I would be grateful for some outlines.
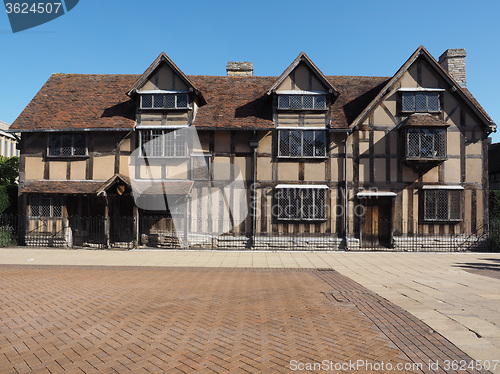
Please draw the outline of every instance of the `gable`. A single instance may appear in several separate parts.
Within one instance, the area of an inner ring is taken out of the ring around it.
[[[278,93],[285,91],[315,91],[328,92],[329,88],[322,82],[318,78],[315,72],[308,66],[303,62],[301,62],[287,75],[281,83],[277,86],[276,91]]]
[[[190,88],[188,86],[178,73],[165,63],[161,63],[156,70],[152,72],[148,78],[142,85],[137,88],[137,91],[151,91],[155,90],[176,91],[186,91]]]
[[[445,93],[441,95],[442,105],[448,101],[459,103],[466,111],[468,116],[474,117],[475,121],[483,126],[489,132],[495,131],[496,125],[487,114],[466,88],[461,87],[438,63],[423,46],[420,46],[388,82],[386,85],[358,117],[349,125],[353,128],[359,125],[368,123],[370,117],[383,110],[386,117],[390,118],[396,125],[402,120],[400,111],[398,111],[398,105],[399,95],[398,90],[405,89],[423,90],[428,89],[441,89]],[[450,113],[444,113],[443,121],[449,119],[445,116],[451,116],[453,111],[450,108]],[[454,111],[461,112],[456,110],[457,106],[456,104]],[[447,109],[443,107],[443,113]]]
[[[325,92],[337,97],[339,93],[338,92],[318,68],[303,51],[301,52],[298,57],[294,60],[267,91],[267,96],[277,92],[277,90],[281,90],[281,92],[290,90],[305,91],[312,91],[309,87],[322,88],[319,90]]]

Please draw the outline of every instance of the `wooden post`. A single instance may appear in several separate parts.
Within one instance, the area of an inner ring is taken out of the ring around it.
[[[105,240],[105,244],[106,248],[110,248],[110,228],[109,209],[109,203],[108,196],[109,195],[105,194],[105,205],[104,228]]]
[[[137,206],[137,205],[134,204],[133,210],[134,222],[134,234],[135,232],[134,239],[134,248],[137,248],[140,242],[139,239],[140,232],[139,227],[139,210]]]

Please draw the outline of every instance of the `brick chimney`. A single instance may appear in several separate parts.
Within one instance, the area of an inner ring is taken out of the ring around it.
[[[231,61],[229,62],[228,62],[226,67],[227,75],[230,76],[253,76],[253,63],[251,62],[245,61],[247,62],[241,62]]]
[[[466,53],[465,49],[447,49],[439,58],[439,63],[455,80],[461,87],[466,87],[466,65],[465,61]]]

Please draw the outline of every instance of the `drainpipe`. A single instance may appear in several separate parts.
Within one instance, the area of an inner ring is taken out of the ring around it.
[[[251,247],[253,247],[255,243],[256,227],[256,205],[257,201],[256,196],[256,184],[257,176],[256,172],[257,156],[257,148],[259,144],[257,137],[257,132],[253,130],[253,136],[250,142],[250,146],[253,151],[253,161],[252,170],[253,174],[252,191],[252,199],[251,220],[252,224],[251,243]]]
[[[344,199],[344,225],[345,247],[346,252],[348,249],[348,220],[349,216],[348,211],[348,195],[347,172],[347,140],[349,135],[349,131],[346,131],[345,145],[344,150],[344,184],[345,188]]]
[[[347,144],[348,136],[352,133],[352,129],[346,129],[348,130],[340,129],[330,129],[331,132],[345,133],[345,144],[343,166],[344,190],[344,205],[343,209],[344,213],[343,217],[344,219],[344,239],[343,237],[344,250],[348,251],[348,231],[349,227],[348,222],[349,218],[348,207],[348,194],[347,171]]]

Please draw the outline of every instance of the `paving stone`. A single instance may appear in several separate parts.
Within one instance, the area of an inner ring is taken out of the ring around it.
[[[70,372],[97,373],[169,373],[266,373],[290,373],[292,363],[319,363],[326,360],[336,363],[361,360],[373,363],[408,364],[468,357],[440,335],[405,311],[335,271],[276,269],[224,269],[46,266],[0,266],[0,300],[8,300],[0,303],[0,367],[2,373],[65,373]],[[417,370],[401,370],[397,372],[422,372]]]

